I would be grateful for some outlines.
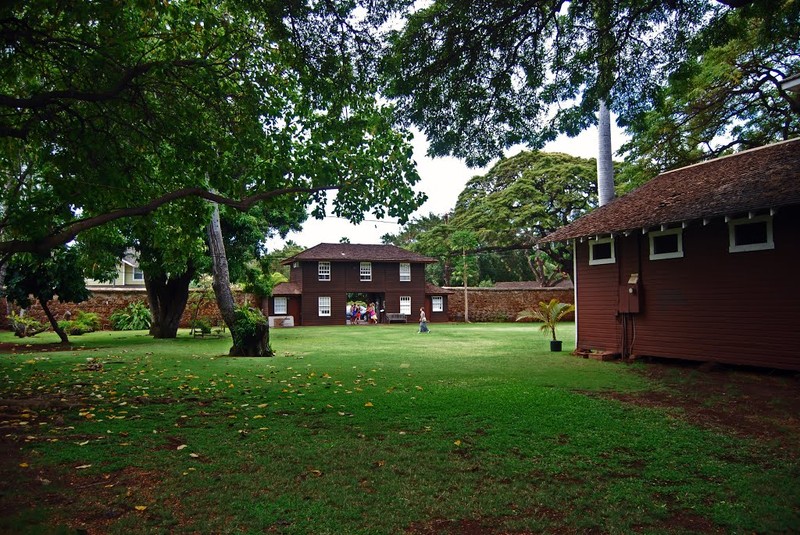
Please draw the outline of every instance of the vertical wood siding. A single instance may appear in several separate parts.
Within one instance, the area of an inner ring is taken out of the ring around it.
[[[628,315],[628,340],[632,354],[800,370],[800,283],[797,276],[800,240],[800,210],[786,208],[776,213],[773,220],[775,250],[728,253],[728,224],[716,219],[707,226],[695,221],[683,231],[684,258],[649,260],[649,237],[638,232],[617,241],[618,264],[599,266],[588,266],[587,244],[578,244],[579,347],[620,352],[622,347],[621,317],[616,316],[617,285],[624,285],[634,262],[628,254],[637,248],[641,288],[641,313]]]
[[[576,245],[576,269],[578,270],[576,291],[576,300],[578,304],[578,313],[577,348],[582,349],[596,349],[616,352],[620,351],[620,332],[616,314],[618,303],[618,263],[589,266],[589,250],[588,241]],[[615,248],[619,245],[615,239]]]

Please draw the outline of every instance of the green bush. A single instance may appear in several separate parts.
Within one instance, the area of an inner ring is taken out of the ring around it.
[[[141,301],[136,301],[131,303],[123,310],[116,311],[109,317],[113,330],[140,330],[149,329],[152,319],[149,308]]]
[[[58,322],[59,327],[69,335],[73,335],[78,336],[89,332],[93,332],[102,329],[102,324],[99,315],[96,313],[90,313],[78,311],[74,320],[63,320]]]
[[[267,325],[268,321],[261,311],[251,307],[244,306],[236,307],[235,316],[235,324],[231,333],[234,340],[247,340],[257,335],[259,328]]]
[[[45,331],[48,327],[34,318],[25,316],[20,316],[13,312],[8,317],[13,331],[16,336],[21,338],[28,337],[32,337],[41,332]]]
[[[195,319],[192,326],[194,330],[198,331],[203,334],[210,334],[212,329],[212,325],[210,319],[205,317]]]

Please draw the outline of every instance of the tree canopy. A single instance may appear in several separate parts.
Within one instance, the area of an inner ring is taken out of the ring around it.
[[[642,174],[651,176],[663,170],[693,163],[710,156],[719,156],[737,148],[754,148],[779,140],[789,139],[800,134],[800,96],[791,94],[781,88],[781,82],[793,74],[800,73],[800,4],[796,2],[775,2],[767,6],[762,3],[755,3],[745,9],[730,11],[716,18],[690,41],[688,58],[671,73],[666,84],[652,93],[647,102],[622,118],[632,138],[620,149],[628,153],[627,159],[643,169]]]
[[[387,92],[397,100],[404,119],[420,127],[431,141],[430,154],[459,156],[471,165],[483,165],[516,143],[538,148],[561,132],[573,136],[595,123],[600,101],[606,102],[632,137],[645,133],[639,144],[626,147],[636,156],[655,157],[659,167],[685,162],[688,152],[696,159],[726,148],[716,144],[718,136],[727,135],[732,145],[747,147],[797,134],[797,114],[790,118],[790,101],[774,84],[798,69],[797,48],[800,14],[798,2],[774,2],[770,0],[682,0],[667,2],[644,0],[592,0],[583,2],[558,0],[463,2],[452,0],[436,0],[407,16],[405,25],[391,36],[392,54],[386,62]]]
[[[354,16],[354,2],[174,2],[134,3],[56,2],[47,0],[5,2],[0,9],[0,38],[3,44],[0,83],[0,169],[4,183],[0,217],[0,253],[43,252],[70,241],[83,231],[131,216],[142,216],[184,198],[202,198],[244,210],[261,201],[279,211],[283,201],[304,209],[315,202],[314,215],[323,214],[327,192],[334,190],[333,211],[358,222],[366,211],[405,219],[425,198],[411,188],[419,180],[411,160],[410,133],[394,128],[391,108],[376,102],[375,62],[378,42],[374,33],[383,14],[379,9],[361,20]]]
[[[452,275],[463,281],[457,273],[457,257],[464,252],[463,241],[454,240],[455,236],[467,233],[474,242],[468,248],[469,254],[480,253],[477,264],[481,267],[478,280],[528,280],[532,277],[546,283],[558,282],[559,278],[548,277],[545,262],[555,262],[555,272],[571,271],[571,258],[568,248],[561,246],[547,247],[548,259],[532,254],[540,238],[582,215],[597,205],[595,161],[563,154],[534,151],[523,151],[513,156],[500,160],[484,175],[477,175],[470,179],[460,194],[454,210],[445,217],[431,215],[408,223],[397,236],[384,236],[384,241],[408,247],[423,254],[439,258],[442,272],[428,272],[437,282],[452,283]]]

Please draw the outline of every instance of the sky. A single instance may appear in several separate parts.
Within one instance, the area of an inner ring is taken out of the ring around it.
[[[470,168],[461,160],[451,157],[432,158],[427,156],[427,141],[422,133],[416,132],[413,143],[414,157],[421,180],[414,189],[426,193],[429,199],[412,215],[411,219],[432,213],[441,215],[453,209],[458,196],[470,178],[486,173],[496,161],[483,168]],[[290,240],[307,249],[321,243],[339,243],[342,237],[347,237],[352,244],[380,244],[382,235],[399,233],[401,226],[393,219],[376,220],[368,214],[365,221],[356,226],[346,220],[329,216],[320,221],[311,217],[303,224],[303,231],[289,233],[284,240],[278,237],[267,240],[267,249],[271,251],[282,248],[286,241]],[[545,146],[543,150],[549,152],[561,152],[585,158],[597,157],[597,132],[593,127],[574,138],[562,136]],[[612,119],[612,151],[616,151],[626,138]],[[510,156],[520,151],[522,147],[510,150],[506,156]]]

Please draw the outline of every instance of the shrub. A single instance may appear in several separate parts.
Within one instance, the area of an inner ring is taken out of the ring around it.
[[[28,337],[32,337],[41,332],[47,330],[48,326],[31,317],[21,316],[13,312],[8,317],[13,331],[16,336],[21,338]]]
[[[212,329],[211,319],[205,317],[201,317],[193,321],[192,328],[197,331],[203,334],[210,334]]]
[[[152,319],[149,308],[141,301],[136,301],[129,304],[124,310],[116,311],[109,317],[113,330],[140,330],[149,329]]]
[[[232,330],[232,335],[234,340],[247,340],[257,335],[260,329],[267,325],[268,321],[261,311],[251,307],[244,306],[236,307],[235,316],[235,324]]]
[[[99,315],[95,313],[90,313],[78,311],[74,320],[63,320],[58,322],[59,327],[69,335],[73,335],[78,336],[89,332],[93,332],[102,328],[102,324]]]

